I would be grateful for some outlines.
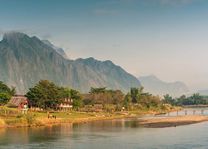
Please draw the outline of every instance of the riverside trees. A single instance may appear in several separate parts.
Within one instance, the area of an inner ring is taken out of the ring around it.
[[[133,108],[135,109],[139,107],[141,108],[145,107],[144,108],[156,107],[163,102],[160,101],[160,99],[158,96],[154,96],[148,93],[145,93],[143,92],[144,88],[142,87],[140,88],[131,88],[130,92],[126,94],[126,95],[119,90],[108,90],[105,88],[91,88],[91,90],[89,94],[85,95],[84,103],[87,105],[101,104],[102,105],[105,107],[107,107],[106,105],[113,107],[114,104],[114,109],[121,110],[122,107],[124,106],[126,110],[130,110]]]
[[[164,98],[163,102],[166,103],[168,103],[172,105],[176,105],[180,106],[187,105],[207,105],[208,103],[208,96],[203,96],[198,93],[194,93],[194,94],[188,97],[187,97],[184,95],[183,95],[178,98],[174,98],[169,95],[165,95]]]
[[[105,88],[91,88],[90,92],[88,92],[90,93],[85,95],[84,100],[85,105],[91,105],[98,104],[107,105],[111,105],[122,106],[122,105],[124,98],[125,95],[119,90],[109,90]]]
[[[102,105],[110,112],[112,109],[120,111],[124,106],[126,110],[131,110],[132,106],[135,110],[139,107],[146,108],[156,107],[162,103],[158,96],[154,96],[148,93],[145,93],[143,87],[139,88],[133,88],[125,95],[122,91],[118,90],[111,90],[104,88],[106,87],[100,88],[91,88],[89,94],[80,94],[80,92],[76,90],[63,87],[57,85],[47,80],[41,80],[33,87],[29,89],[25,96],[29,99],[30,104],[35,107],[38,107],[44,109],[56,109],[62,102],[63,104],[65,99],[73,99],[73,109],[78,110],[85,105],[93,105],[98,104]],[[11,89],[1,82],[0,83],[0,99],[6,103],[15,92],[15,89]]]
[[[138,88],[131,88],[130,92],[125,96],[124,104],[127,109],[129,109],[129,106],[140,105],[142,107],[148,108],[153,107],[157,107],[160,103],[161,105],[160,97],[158,96],[153,96],[152,94],[146,93],[144,92],[144,88],[142,87]]]
[[[47,80],[41,80],[40,82],[33,87],[29,89],[29,91],[26,95],[26,96],[30,101],[33,106],[45,109],[56,109],[57,107],[57,105],[61,104],[65,98],[71,98],[73,99],[75,104],[74,106],[76,109],[78,105],[79,107],[81,104],[80,105],[81,96],[79,92],[74,90],[62,87],[60,87],[54,84],[54,83]]]
[[[7,85],[0,81],[0,105],[6,104],[9,100],[15,93],[15,91],[16,93],[15,88],[11,87],[13,88],[9,88]]]
[[[208,104],[208,98],[204,96],[200,96],[199,94],[195,94],[189,97],[183,96],[179,98],[173,98],[168,94],[164,96],[164,100],[161,100],[159,96],[155,96],[144,92],[144,87],[138,88],[133,88],[125,95],[122,91],[118,90],[109,90],[104,87],[102,88],[91,88],[89,94],[84,94],[82,95],[76,90],[58,86],[51,82],[47,80],[42,80],[33,87],[29,89],[29,91],[26,95],[33,106],[45,109],[56,109],[58,105],[62,103],[65,98],[69,99],[73,99],[73,109],[77,110],[86,105],[93,105],[98,104],[103,105],[109,112],[110,110],[108,109],[121,110],[123,106],[127,110],[135,109],[144,108],[148,109],[154,107],[160,107],[164,103],[175,105],[185,105],[204,104]],[[5,103],[14,94],[15,90],[9,88],[4,84],[0,81],[0,99],[2,98]]]

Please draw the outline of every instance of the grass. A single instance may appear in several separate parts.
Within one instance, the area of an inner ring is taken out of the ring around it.
[[[0,120],[0,126],[5,126],[5,121],[1,119]]]
[[[161,113],[168,110],[175,110],[173,109],[165,109],[165,110],[161,108],[150,108],[148,109],[146,108],[138,110],[131,111],[110,113],[104,112],[95,113],[91,112],[90,113],[84,112],[68,111],[70,112],[57,112],[49,113],[56,116],[56,119],[48,119],[48,115],[46,111],[44,112],[39,112],[29,111],[28,114],[24,115],[17,109],[16,108],[0,107],[0,127],[4,127],[6,126],[10,127],[25,126],[35,126],[51,124],[67,123],[78,122],[84,122],[88,121],[101,120],[119,118],[136,116],[140,115],[149,114]]]

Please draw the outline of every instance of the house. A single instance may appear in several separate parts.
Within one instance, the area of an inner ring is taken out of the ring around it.
[[[29,100],[27,99],[28,98],[23,95],[16,95],[14,96],[10,99],[10,100],[7,105],[9,106],[7,107],[13,107],[17,108],[22,109],[26,106],[28,107],[29,103]]]
[[[58,107],[59,110],[68,111],[66,110],[71,110],[73,107],[73,99],[69,98],[65,98],[64,100],[63,98],[63,101]]]

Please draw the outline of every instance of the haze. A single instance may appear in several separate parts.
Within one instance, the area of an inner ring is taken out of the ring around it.
[[[14,0],[10,1],[6,0],[0,0],[1,3],[0,8],[0,27],[1,37],[4,32],[13,30],[20,31],[46,39],[50,40],[56,45],[65,49],[68,55],[72,60],[81,57],[94,57],[101,60],[111,60],[118,65],[122,66],[127,71],[136,76],[148,75],[153,74],[165,81],[182,81],[186,83],[191,90],[208,89],[208,70],[206,66],[208,63],[208,40],[208,1],[204,0],[98,0],[29,0]]]

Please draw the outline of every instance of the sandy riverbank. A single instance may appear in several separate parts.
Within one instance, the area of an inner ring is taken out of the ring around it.
[[[172,127],[176,127],[182,125],[186,125],[191,124],[198,123],[206,121],[208,121],[208,116],[196,115],[192,115],[190,116],[185,116],[169,117],[165,117],[161,118],[155,117],[156,118],[152,117],[154,118],[143,119],[139,120],[139,124],[142,126],[150,128],[155,128]]]
[[[142,110],[121,112],[109,113],[101,112],[103,113],[95,113],[77,112],[73,112],[69,113],[65,112],[57,112],[53,114],[56,115],[56,119],[52,118],[48,119],[46,111],[45,113],[37,112],[32,112],[31,111],[29,115],[12,116],[8,117],[9,116],[0,117],[0,128],[20,127],[35,127],[42,126],[55,125],[63,123],[84,123],[93,121],[108,120],[117,119],[128,118],[132,118],[141,117],[147,114],[153,115],[161,113],[174,111],[178,109],[179,108],[175,108],[171,109],[167,110],[169,111],[157,110],[146,110],[148,111]]]
[[[114,119],[131,118],[136,117],[139,115],[131,114],[91,114],[82,114],[82,116],[78,117],[73,116],[63,117],[62,118],[58,117],[56,119],[54,118],[50,118],[50,119],[45,116],[43,117],[36,117],[32,122],[28,123],[28,121],[24,118],[20,118],[22,119],[15,118],[11,120],[4,119],[0,118],[0,128],[4,128],[21,127],[35,127],[44,126],[55,125],[65,123],[84,123],[93,121],[110,120]]]

